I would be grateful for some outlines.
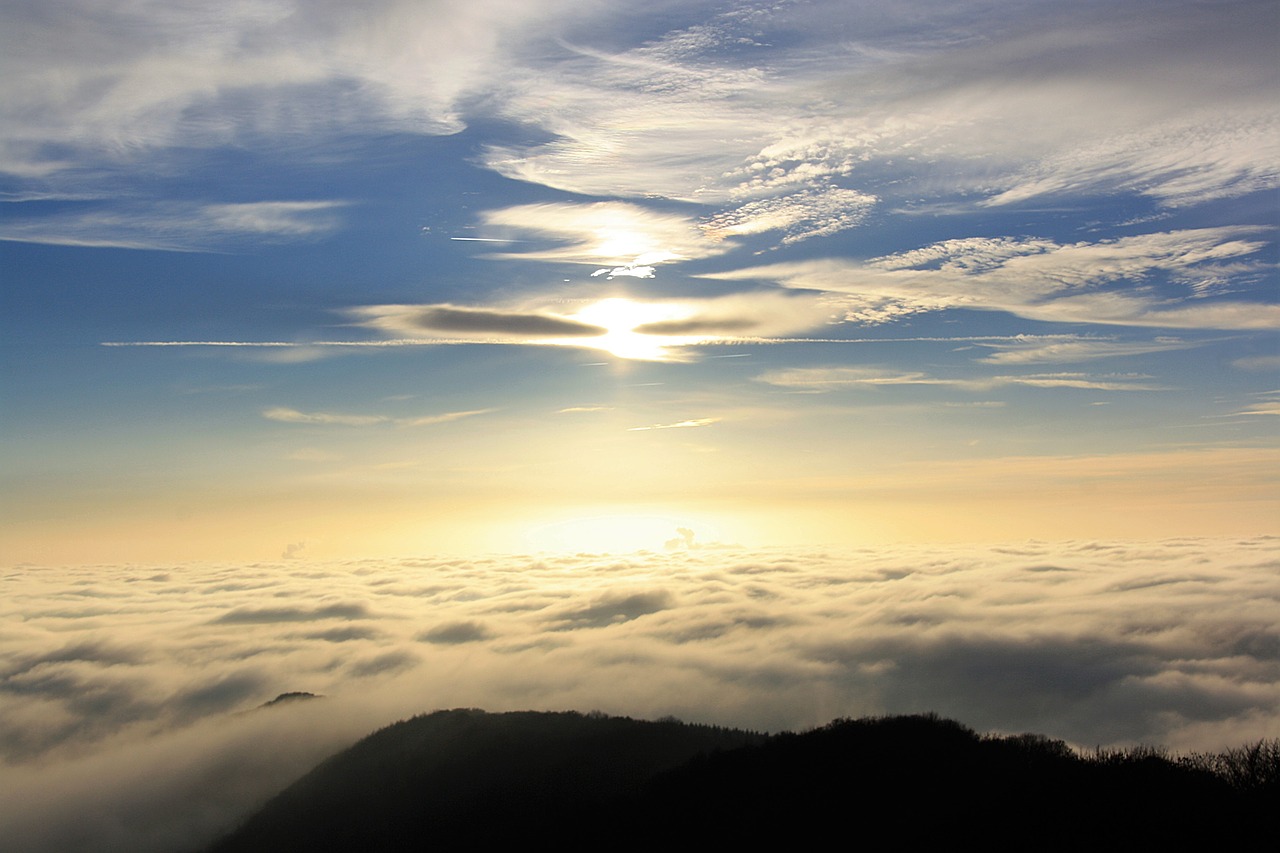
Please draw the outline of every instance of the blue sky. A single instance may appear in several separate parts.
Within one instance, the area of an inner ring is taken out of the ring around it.
[[[657,546],[677,524],[751,544],[1273,532],[1278,391],[1276,15],[1273,3],[898,3],[819,2],[623,4],[489,1],[468,4],[243,2],[219,5],[14,3],[5,12],[0,168],[5,500],[14,560],[270,557],[301,541],[314,556],[542,547],[537,531],[568,523],[591,548]]]

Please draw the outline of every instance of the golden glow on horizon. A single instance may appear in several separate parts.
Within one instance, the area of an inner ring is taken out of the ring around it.
[[[704,517],[696,518],[659,514],[615,513],[574,517],[539,524],[526,530],[524,540],[529,550],[544,552],[580,552],[625,554],[640,551],[686,550],[720,543],[720,527]]]

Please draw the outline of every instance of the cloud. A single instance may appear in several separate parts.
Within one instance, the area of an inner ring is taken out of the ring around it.
[[[240,671],[232,673],[209,682],[187,687],[169,698],[166,704],[174,710],[179,721],[193,720],[230,710],[272,689],[264,673]]]
[[[387,424],[410,427],[435,425],[493,412],[496,409],[470,410],[415,417],[393,417],[385,415],[361,415],[325,412],[302,412],[291,408],[278,406],[263,410],[262,416],[267,419],[281,422],[322,425],[365,426]],[[291,458],[310,460],[321,460],[332,457],[318,457],[314,454],[305,454],[301,456],[294,454]]]
[[[993,354],[979,360],[985,364],[999,364],[1066,363],[1107,358],[1124,357],[1193,348],[1203,344],[1174,338],[1161,338],[1150,341],[1123,341],[1075,337],[1064,337],[1056,340],[1048,340],[1031,338],[998,342],[983,342],[978,345],[996,350]]]
[[[1266,157],[1280,154],[1280,123],[1273,111],[1246,107],[1231,117],[1216,111],[1166,121],[1156,126],[1102,138],[1076,151],[1065,150],[1051,154],[1008,181],[1012,185],[984,202],[991,206],[1015,204],[1048,195],[1079,192],[1082,187],[1111,192],[1128,191],[1147,194],[1168,207],[1181,207],[1273,189],[1277,178],[1263,164]]]
[[[618,277],[652,278],[656,276],[655,267],[651,266],[627,266],[598,269],[591,274],[592,278],[604,275],[608,281]]]
[[[695,536],[695,532],[689,528],[681,527],[676,530],[676,537],[666,541],[665,548],[669,550],[690,549],[697,547],[694,542]]]
[[[1045,16],[1036,10],[962,4],[942,15],[865,9],[851,19],[847,4],[821,3],[726,13],[635,46],[609,52],[582,48],[547,63],[535,77],[507,88],[500,108],[512,118],[538,124],[552,135],[548,142],[490,148],[485,163],[506,176],[588,195],[660,196],[722,206],[707,222],[718,235],[781,232],[788,243],[856,226],[877,198],[910,206],[957,199],[963,209],[1018,204],[1043,197],[1136,193],[1173,208],[1276,188],[1280,119],[1271,96],[1278,81],[1267,38],[1273,14],[1265,2],[1232,2],[1226,15],[1216,8],[1180,2],[1170,5],[1089,3],[1071,16]]]
[[[937,378],[921,372],[910,372],[874,367],[818,367],[814,368],[787,368],[768,371],[756,377],[757,381],[804,392],[817,393],[846,389],[919,385],[952,387],[972,391],[985,391],[1004,386],[1025,386],[1043,388],[1067,388],[1110,391],[1152,391],[1167,390],[1162,386],[1150,383],[1151,377],[1139,374],[1125,374],[1093,375],[1081,373],[1006,375],[977,378]]]
[[[608,593],[592,601],[589,605],[560,613],[555,619],[560,630],[576,630],[590,628],[600,628],[633,620],[670,608],[674,602],[670,593],[662,590],[653,591]]]
[[[645,426],[629,428],[629,431],[643,431],[672,429],[693,428],[708,426],[720,421],[720,418],[699,418],[664,424],[656,424]]]
[[[809,295],[759,291],[704,298],[635,299],[618,297],[574,299],[578,309],[569,314],[542,308],[539,303],[565,303],[565,297],[532,298],[522,307],[478,307],[465,309],[447,305],[369,305],[348,310],[359,324],[396,337],[391,340],[401,345],[443,343],[573,346],[602,350],[621,358],[661,361],[690,360],[691,348],[735,341],[748,331],[757,335],[784,335],[829,321],[830,309]],[[402,337],[432,331],[441,336],[438,341]]]
[[[359,678],[367,678],[392,674],[405,671],[417,667],[420,662],[418,657],[406,651],[391,651],[356,663],[350,667],[349,672],[352,677]]]
[[[1244,409],[1237,413],[1240,416],[1257,416],[1280,415],[1280,391],[1272,391],[1251,395],[1257,399]]]
[[[30,184],[15,197],[64,196],[89,184],[110,199],[156,159],[211,146],[268,142],[310,156],[294,139],[318,146],[360,132],[456,133],[471,119],[505,119],[544,131],[535,141],[495,143],[480,155],[483,165],[509,177],[588,196],[678,200],[716,208],[692,219],[634,205],[649,245],[636,251],[592,235],[587,204],[550,205],[544,232],[528,207],[484,215],[568,244],[525,255],[625,269],[653,266],[637,256],[704,258],[719,252],[714,237],[777,234],[782,244],[818,238],[859,226],[872,206],[1008,206],[1046,197],[1138,194],[1172,208],[1275,189],[1280,142],[1268,3],[1236,0],[1221,8],[1192,2],[1087,3],[1070,16],[1045,15],[1037,8],[963,4],[928,15],[832,2],[687,9],[689,24],[666,32],[659,13],[632,9],[624,26],[609,4],[486,0],[447,10],[379,0],[354,13],[338,7],[238,4],[215,17],[150,1],[92,15],[73,0],[55,13],[11,15],[0,49],[5,58],[0,168]],[[87,245],[174,246],[137,225],[67,221],[55,229],[28,222],[10,228],[11,239],[78,240]],[[206,215],[248,233],[301,233],[295,210],[212,207]],[[621,202],[601,202],[604,214],[625,210]]]
[[[351,620],[370,617],[367,607],[362,603],[337,603],[310,608],[288,607],[266,608],[238,608],[217,617],[213,622],[223,624],[249,624],[312,621],[335,619]]]
[[[660,212],[627,202],[568,203],[562,202],[524,205],[488,211],[481,215],[481,221],[489,228],[506,229],[513,233],[562,243],[554,248],[532,249],[502,254],[495,257],[608,265],[611,271],[598,270],[592,275],[630,275],[644,278],[651,277],[653,265],[718,254],[725,250],[715,241],[707,238],[695,220],[682,214]]]
[[[855,190],[829,186],[750,202],[712,216],[703,224],[709,234],[718,237],[727,237],[783,231],[783,245],[799,242],[814,237],[826,236],[860,225],[879,201],[876,196]]]
[[[49,214],[33,217],[10,216],[0,227],[0,240],[68,246],[101,247],[180,251],[216,250],[234,240],[273,242],[319,237],[337,230],[343,222],[339,212],[347,203],[338,201],[272,201],[268,202],[207,204],[166,202],[150,205],[113,205],[105,209]]]
[[[343,202],[325,201],[295,202],[225,203],[204,205],[200,211],[214,230],[235,234],[259,234],[280,237],[308,236],[333,230],[339,224],[330,212],[343,206]]]
[[[376,415],[358,415],[318,412],[307,413],[285,407],[273,407],[262,411],[263,418],[289,423],[360,426],[389,422],[390,418],[386,416]]]
[[[508,117],[543,127],[554,136],[546,144],[490,147],[483,158],[486,165],[506,176],[587,195],[642,197],[655,195],[681,199],[723,199],[728,193],[715,178],[768,138],[769,103],[777,94],[761,69],[748,66],[753,51],[737,42],[755,24],[729,13],[689,28],[672,31],[645,44],[614,52],[573,45],[531,78],[513,80],[504,88],[500,110]],[[776,111],[786,100],[780,97],[771,106]],[[548,97],[560,108],[546,110]]]
[[[430,331],[457,332],[472,334],[488,334],[529,337],[570,337],[603,335],[606,329],[566,318],[542,314],[507,312],[492,309],[438,306],[423,308],[421,312],[407,318],[408,324]]]
[[[369,305],[346,309],[357,324],[393,337],[380,340],[316,341],[107,341],[100,345],[111,347],[207,347],[295,352],[308,359],[330,350],[455,345],[573,346],[606,351],[619,358],[659,361],[693,360],[695,347],[744,341],[770,343],[791,339],[760,337],[764,335],[785,335],[830,321],[830,308],[809,294],[759,291],[706,298],[634,299],[618,297],[567,299],[563,296],[534,298],[517,307],[461,307],[450,305]],[[433,420],[320,412],[307,413],[285,407],[266,409],[264,416],[279,421],[363,425],[375,423],[429,423]],[[568,300],[580,306],[569,315],[541,307],[544,303],[563,304]]]
[[[1255,271],[1268,266],[1256,257],[1267,244],[1253,238],[1257,229],[1224,227],[1154,233],[1092,242],[1062,244],[1043,238],[972,238],[948,240],[914,250],[860,262],[842,259],[806,261],[709,274],[708,278],[730,280],[770,280],[789,288],[840,293],[846,304],[846,320],[867,324],[886,322],[914,314],[949,309],[1003,311],[1032,320],[1194,329],[1264,329],[1280,321],[1280,308],[1265,302],[1189,300],[1183,281],[1212,272],[1216,265],[1250,259]]]
[[[1088,748],[1138,742],[1212,750],[1271,735],[1280,701],[1279,639],[1270,607],[1277,594],[1275,538],[1147,541],[1017,542],[1013,547],[903,546],[834,550],[678,547],[658,553],[189,565],[162,574],[147,566],[30,567],[7,576],[0,610],[15,617],[0,639],[10,665],[0,672],[0,833],[37,853],[101,849],[108,837],[121,849],[154,853],[210,840],[319,759],[380,725],[437,707],[594,708],[641,717],[664,716],[764,729],[801,728],[842,716],[934,710],[984,730],[1042,732]],[[1151,466],[1175,467],[1212,478],[1257,461],[1257,454],[1182,456],[1160,460],[1023,459],[1008,464],[995,488],[1042,482],[1045,470],[1112,483],[1150,483]],[[983,459],[968,466],[923,466],[937,488],[967,494],[999,463]],[[325,694],[325,700],[252,710],[290,689]],[[90,583],[96,596],[70,596]]]
[[[475,621],[445,622],[417,636],[422,641],[435,644],[458,644],[475,642],[491,638],[492,634],[482,623]]]
[[[497,409],[486,409],[451,412],[435,415],[395,419],[395,423],[406,426],[426,426],[447,423],[480,415],[492,413]]]
[[[739,317],[714,318],[704,317],[690,317],[677,320],[658,321],[637,326],[634,330],[637,334],[679,336],[738,335],[755,330],[758,322],[755,318]]]
[[[279,141],[346,133],[352,128],[436,134],[457,132],[463,125],[455,102],[465,91],[501,77],[511,67],[509,39],[527,40],[554,28],[568,10],[580,18],[593,10],[552,0],[487,0],[447,10],[387,0],[374,0],[357,15],[342,6],[305,4],[290,0],[272,5],[238,2],[212,15],[205,9],[178,7],[153,0],[103,11],[85,0],[72,0],[40,15],[16,8],[7,21],[0,51],[6,58],[0,168],[14,174],[47,177],[77,167],[119,168],[120,161],[148,163],[158,150],[242,143],[263,137]]]
[[[4,671],[3,676],[5,680],[30,672],[46,664],[63,663],[78,661],[110,665],[136,663],[144,657],[136,650],[125,647],[110,646],[97,641],[86,640],[65,646],[60,649],[19,660]]]
[[[305,638],[321,640],[333,643],[341,643],[360,640],[375,640],[382,636],[382,632],[376,629],[365,626],[351,626],[347,625],[311,632],[301,635]]]

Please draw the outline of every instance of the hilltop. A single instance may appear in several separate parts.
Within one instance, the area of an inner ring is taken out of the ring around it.
[[[209,852],[274,851],[489,849],[508,846],[568,849],[651,849],[674,842],[775,844],[790,847],[873,841],[880,850],[972,840],[1000,848],[1077,849],[1200,843],[1221,847],[1263,838],[1263,821],[1279,801],[1280,743],[1265,742],[1250,750],[1175,760],[1152,748],[1079,756],[1064,743],[1039,735],[983,736],[955,721],[924,715],[835,721],[811,732],[770,734],[669,721],[649,722],[598,714],[523,712],[495,714],[463,708],[423,715],[386,727],[315,767]]]

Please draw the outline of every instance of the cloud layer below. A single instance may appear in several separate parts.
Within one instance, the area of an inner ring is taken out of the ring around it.
[[[3,578],[5,668],[0,673],[0,832],[31,850],[162,850],[212,834],[321,755],[398,716],[443,707],[595,709],[647,717],[663,715],[770,729],[806,727],[843,715],[936,710],[982,729],[1043,732],[1085,746],[1157,741],[1178,749],[1215,749],[1274,734],[1280,722],[1280,640],[1273,618],[1280,591],[1280,549],[1273,538],[1245,540],[1030,543],[1011,548],[871,549],[840,553],[686,547],[655,554],[261,564],[245,566],[22,568]],[[294,689],[324,694],[327,699],[240,714]]]

